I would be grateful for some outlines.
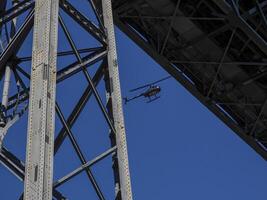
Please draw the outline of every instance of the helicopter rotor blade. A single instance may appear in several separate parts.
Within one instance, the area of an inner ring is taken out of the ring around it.
[[[138,87],[134,89],[130,90],[130,92],[132,92],[145,88],[149,87],[155,84],[166,80],[171,78],[173,76],[168,76],[166,77],[165,77],[161,79],[151,83]]]
[[[150,84],[152,85],[162,82],[171,78],[172,78],[172,76],[169,76],[165,77],[159,80],[152,83]]]
[[[151,86],[151,84],[147,84],[142,86],[129,90],[131,91],[128,92],[134,92],[140,90],[144,88],[146,88],[150,86]]]

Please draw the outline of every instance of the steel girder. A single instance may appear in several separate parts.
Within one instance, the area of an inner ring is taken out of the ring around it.
[[[17,17],[21,14],[27,10],[31,8],[33,8],[34,4],[32,0],[25,0],[21,2],[20,2],[16,5],[13,7],[9,9],[4,12],[1,12],[1,19],[0,24],[4,24],[13,19]]]

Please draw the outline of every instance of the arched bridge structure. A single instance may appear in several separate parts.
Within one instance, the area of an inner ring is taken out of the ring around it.
[[[267,130],[266,123],[267,108],[266,79],[267,32],[266,15],[266,1],[206,0],[195,1],[149,0],[123,1],[114,2],[115,24],[153,58],[169,73],[201,102],[265,159],[267,158],[266,143]]]

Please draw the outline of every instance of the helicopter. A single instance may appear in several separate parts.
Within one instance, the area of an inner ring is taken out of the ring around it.
[[[168,76],[156,81],[131,90],[128,92],[133,92],[138,91],[144,89],[146,89],[143,92],[138,95],[135,96],[130,98],[125,97],[124,99],[124,103],[126,104],[131,101],[132,101],[141,97],[147,98],[148,99],[147,103],[150,103],[160,98],[161,97],[157,95],[161,92],[161,87],[157,85],[156,84],[169,79],[172,77],[170,76]]]

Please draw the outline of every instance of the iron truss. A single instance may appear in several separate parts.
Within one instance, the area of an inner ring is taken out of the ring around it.
[[[180,83],[188,90],[202,103],[236,133],[258,153],[267,160],[267,107],[267,95],[266,91],[267,83],[267,70],[266,66],[267,50],[267,25],[266,16],[267,2],[263,0],[240,1],[236,0],[155,0],[120,0],[114,1],[115,19],[116,25],[134,41]]]
[[[110,1],[102,1],[106,4],[98,8],[93,0],[85,0],[89,10],[91,9],[96,20],[95,22],[77,8],[77,2],[69,0],[59,0],[59,4],[60,10],[58,20],[63,34],[58,37],[65,37],[71,49],[68,51],[57,52],[57,58],[63,58],[66,56],[73,56],[77,59],[73,63],[68,63],[56,71],[56,83],[59,84],[78,74],[83,74],[87,82],[87,86],[68,117],[64,116],[61,106],[58,102],[55,102],[55,109],[58,121],[62,123],[62,128],[56,135],[54,146],[54,155],[57,154],[65,139],[68,138],[81,164],[81,166],[57,180],[52,184],[53,192],[53,198],[60,200],[67,199],[65,195],[60,192],[60,186],[72,179],[84,171],[95,192],[96,199],[110,199],[103,192],[91,168],[99,163],[107,157],[111,157],[112,162],[109,167],[113,169],[114,185],[114,199],[121,200],[119,199],[132,200],[130,178],[128,164],[127,151],[124,125],[121,107],[120,92],[116,54],[111,5]],[[5,147],[4,137],[7,133],[8,129],[20,119],[28,109],[30,86],[29,82],[35,78],[22,66],[29,65],[35,54],[22,57],[20,52],[34,27],[35,6],[35,2],[39,2],[39,5],[44,5],[42,1],[26,0],[0,0],[0,77],[3,81],[5,85],[14,84],[17,89],[12,95],[8,95],[8,100],[6,105],[2,103],[0,111],[1,125],[0,142],[0,162],[16,176],[19,180],[24,181],[27,165]],[[88,162],[72,129],[88,102],[94,96],[108,126],[107,135],[110,139],[111,147]],[[88,35],[99,44],[96,46],[79,49],[71,34],[70,29],[65,21],[64,16],[67,16],[75,22],[81,30],[85,31]],[[97,87],[102,80],[105,85],[106,101],[103,101]],[[10,69],[15,79],[15,84],[10,79],[6,81],[7,73],[7,69]],[[92,78],[86,68],[98,65]],[[34,179],[39,180],[38,168],[35,168]],[[40,194],[31,194],[26,190],[28,194],[28,198],[32,199],[36,195],[40,196]],[[49,195],[44,190],[42,199],[49,199]],[[47,98],[52,98],[48,91]],[[47,72],[46,77],[48,76],[52,72]],[[28,183],[26,178],[25,189]],[[41,100],[38,108],[42,106]],[[19,199],[23,199],[22,193]]]

